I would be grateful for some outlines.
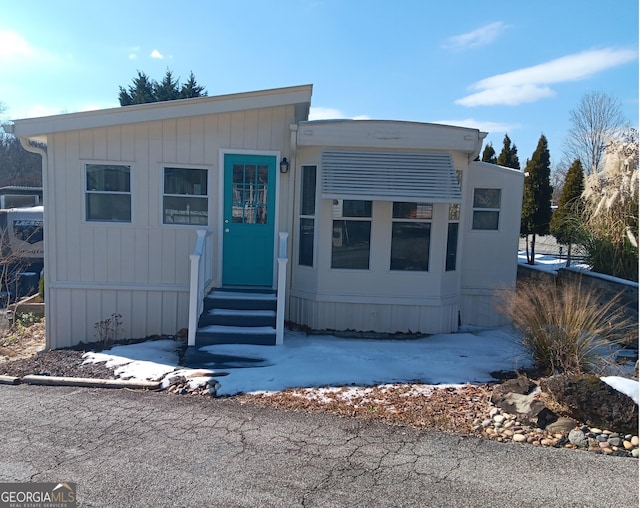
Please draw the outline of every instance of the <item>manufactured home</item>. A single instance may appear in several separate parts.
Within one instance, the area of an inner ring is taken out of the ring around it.
[[[486,134],[476,129],[428,123],[366,120],[308,121],[313,87],[301,86],[148,104],[22,120],[7,125],[27,149],[42,154],[45,213],[45,267],[47,347],[58,348],[94,340],[94,324],[119,313],[124,336],[132,338],[171,334],[187,328],[189,345],[226,342],[281,343],[285,322],[316,330],[434,333],[455,332],[461,324],[496,326],[505,322],[494,306],[498,294],[515,286],[523,179],[522,172],[477,161]]]

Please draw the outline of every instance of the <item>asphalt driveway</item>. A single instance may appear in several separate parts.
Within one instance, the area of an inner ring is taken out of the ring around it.
[[[223,507],[314,506],[365,507],[414,506],[453,507],[488,506],[553,507],[629,507],[638,505],[638,461],[569,450],[506,444],[323,415],[288,412],[242,405],[233,399],[215,399],[129,391],[22,386],[0,386],[0,482],[77,482],[80,506],[165,507],[219,506]]]

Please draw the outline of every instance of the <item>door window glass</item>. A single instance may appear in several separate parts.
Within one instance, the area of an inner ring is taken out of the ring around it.
[[[232,211],[232,223],[263,224],[267,223],[269,211],[267,207],[268,187],[268,165],[244,164],[233,164]]]

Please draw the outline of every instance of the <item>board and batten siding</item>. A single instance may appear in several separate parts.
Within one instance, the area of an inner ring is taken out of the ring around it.
[[[219,164],[220,150],[288,151],[290,137],[289,126],[295,119],[295,105],[259,109],[57,133],[48,137],[48,158],[45,197],[45,230],[48,261],[46,270],[47,292],[48,348],[57,348],[95,341],[94,324],[115,314],[122,315],[121,338],[140,338],[150,335],[174,334],[188,324],[189,258],[196,241],[196,226],[164,225],[162,218],[163,166],[172,164],[208,169],[209,229],[207,248],[212,258],[207,270],[210,279],[216,278],[219,255],[217,251],[221,206],[219,202],[221,178]],[[132,223],[85,222],[85,183],[84,164],[89,162],[131,165]],[[281,209],[281,222],[287,223],[289,219]]]
[[[292,265],[292,284],[288,310],[288,320],[318,330],[345,330],[372,331],[388,333],[403,332],[440,333],[456,331],[458,326],[458,303],[459,285],[457,272],[445,272],[445,249],[447,237],[448,203],[433,203],[429,265],[428,272],[390,270],[392,226],[392,201],[372,201],[372,214],[371,244],[369,256],[369,269],[331,269],[333,222],[333,200],[322,197],[322,147],[301,147],[298,153],[298,167],[309,165],[318,167],[316,193],[314,267],[300,266],[298,262],[298,246],[294,243],[294,257]],[[466,160],[455,154],[452,159],[462,168],[466,167]],[[299,188],[295,205],[296,213],[300,210]]]
[[[465,197],[466,208],[461,211],[465,219],[464,228],[461,232],[464,238],[460,254],[461,266],[461,317],[464,324],[480,326],[499,326],[507,324],[508,320],[499,310],[502,292],[514,289],[517,274],[518,248],[524,174],[520,171],[480,162],[472,162],[466,174]],[[501,189],[501,204],[498,230],[472,230],[473,200],[473,192],[475,188],[494,188]]]

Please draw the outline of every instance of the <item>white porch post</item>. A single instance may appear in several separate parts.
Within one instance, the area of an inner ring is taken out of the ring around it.
[[[206,247],[205,240],[208,232],[204,229],[197,229],[197,235],[196,246],[193,254],[190,254],[190,284],[189,307],[188,336],[188,346],[195,346],[195,338],[197,327],[198,319],[202,309],[204,294],[204,266],[202,262],[202,257],[204,257]]]
[[[287,246],[288,232],[279,232],[279,245],[278,268],[277,300],[276,321],[276,345],[283,345],[284,329],[284,321],[286,301],[286,287],[287,265],[288,261],[287,254]]]

